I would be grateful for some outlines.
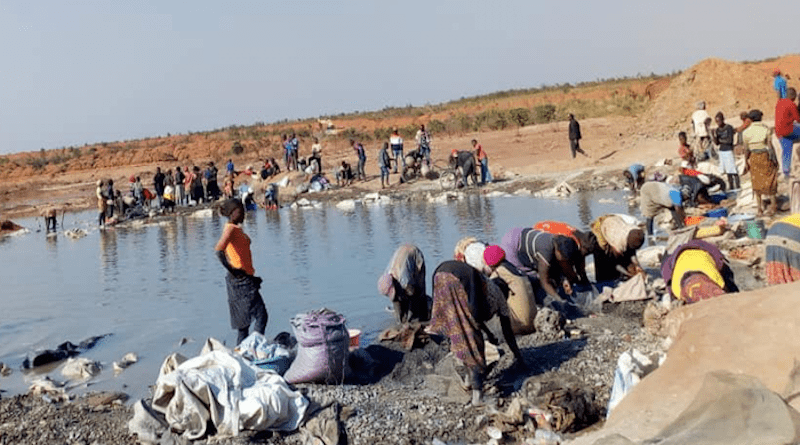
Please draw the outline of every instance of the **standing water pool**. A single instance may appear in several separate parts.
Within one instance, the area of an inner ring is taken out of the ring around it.
[[[147,387],[155,381],[160,363],[172,351],[194,356],[208,336],[233,344],[237,333],[230,328],[223,269],[212,251],[226,220],[206,210],[203,216],[187,215],[155,223],[122,226],[101,231],[92,226],[94,212],[66,215],[65,227],[83,227],[89,235],[75,241],[64,236],[46,237],[41,231],[0,240],[0,293],[0,360],[15,370],[11,377],[0,379],[0,388],[11,393],[24,392],[34,375],[18,371],[28,351],[54,347],[67,340],[76,343],[94,335],[113,334],[82,355],[103,364],[103,373],[92,381],[91,389],[123,390],[136,398],[147,394]],[[281,331],[290,331],[289,319],[299,312],[325,307],[344,313],[349,327],[363,330],[361,345],[365,345],[394,320],[386,309],[390,301],[377,293],[376,283],[397,245],[408,241],[421,247],[427,263],[429,294],[431,274],[439,262],[452,258],[454,245],[463,236],[473,236],[495,244],[510,227],[531,225],[544,218],[563,221],[585,230],[593,219],[607,213],[631,213],[624,192],[582,192],[569,199],[550,200],[527,197],[488,198],[471,193],[442,205],[419,200],[399,201],[386,205],[356,205],[353,211],[342,211],[330,204],[315,208],[249,212],[243,229],[251,237],[254,267],[264,281],[261,290],[269,315],[266,335],[271,338]],[[128,352],[138,353],[141,361],[115,377],[110,364]],[[35,232],[38,222],[33,218],[17,222]],[[53,379],[64,380],[56,369]]]

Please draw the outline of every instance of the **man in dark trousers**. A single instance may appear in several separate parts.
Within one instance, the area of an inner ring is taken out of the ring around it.
[[[163,198],[165,185],[165,176],[161,171],[160,167],[156,167],[156,172],[154,176],[154,186],[155,190],[158,200],[158,206],[161,207],[163,202]]]
[[[579,141],[581,138],[580,126],[578,122],[575,118],[573,114],[569,114],[569,133],[570,147],[573,159],[576,157],[576,151],[584,155],[584,156],[588,156],[585,151],[580,148]]]

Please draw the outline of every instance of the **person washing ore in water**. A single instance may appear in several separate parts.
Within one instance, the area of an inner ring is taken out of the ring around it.
[[[227,271],[226,280],[231,323],[231,328],[238,330],[237,344],[241,343],[248,335],[250,326],[254,321],[254,331],[263,334],[269,318],[261,295],[259,291],[262,279],[255,276],[250,246],[251,242],[241,227],[245,214],[245,208],[241,201],[236,199],[229,199],[223,203],[220,209],[220,214],[229,219],[215,248],[218,258]]]
[[[483,332],[490,343],[497,344],[497,339],[485,323],[497,314],[504,337],[519,366],[527,367],[516,342],[512,328],[509,309],[501,290],[490,280],[478,270],[464,262],[449,260],[440,264],[433,274],[433,304],[431,322],[426,331],[447,336],[450,340],[450,348],[456,358],[467,367],[468,372],[463,384],[464,389],[472,390],[472,405],[482,405],[483,380],[487,369]]]
[[[426,295],[425,272],[425,262],[422,252],[417,246],[410,244],[403,244],[395,251],[385,271],[378,281],[378,289],[381,294],[389,297],[393,304],[396,317],[398,322],[403,323],[410,321],[429,321],[429,308],[430,298]]]

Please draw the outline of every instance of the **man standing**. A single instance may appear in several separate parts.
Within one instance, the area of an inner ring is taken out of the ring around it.
[[[735,162],[733,147],[735,132],[734,128],[730,125],[725,123],[723,112],[718,112],[714,117],[718,127],[712,131],[714,141],[719,147],[719,154],[720,168],[727,176],[730,190],[737,190],[740,188],[738,171]]]
[[[569,136],[571,153],[573,160],[576,156],[576,152],[583,154],[585,156],[589,156],[581,148],[578,141],[582,138],[580,129],[580,125],[575,118],[573,114],[569,114]]]
[[[488,157],[485,151],[475,138],[471,141],[473,147],[475,151],[475,155],[477,159],[480,164],[481,176],[481,185],[485,185],[487,182],[491,183],[493,178],[492,177],[488,167]]]
[[[183,205],[186,199],[186,195],[184,186],[184,182],[186,177],[182,171],[180,166],[177,166],[175,172],[174,176],[177,194],[176,192],[177,205]]]
[[[395,159],[394,173],[398,173],[398,165],[402,159],[404,170],[407,165],[403,156],[403,141],[402,137],[398,134],[398,130],[394,129],[390,137],[390,146]]]
[[[419,153],[424,157],[427,165],[430,166],[430,156],[431,152],[430,143],[430,134],[426,131],[424,123],[422,124],[416,134],[415,139]]]
[[[358,158],[358,160],[356,176],[363,181],[366,181],[365,169],[366,158],[366,154],[363,145],[360,143],[358,143],[351,139],[350,141],[351,145],[356,153]]]
[[[777,94],[779,100],[787,97],[787,86],[786,79],[781,75],[781,71],[778,69],[773,70],[774,84],[774,88]]]
[[[784,175],[788,179],[789,177],[793,145],[800,137],[800,114],[794,103],[797,93],[793,87],[786,90],[786,97],[778,100],[776,105],[775,120],[775,133],[779,138],[782,149],[782,160],[781,164]]]
[[[165,179],[165,175],[161,171],[160,167],[156,167],[156,172],[154,176],[154,188],[156,193],[158,206],[160,208],[162,204],[163,200],[164,190],[165,185],[164,183]]]
[[[695,159],[698,161],[706,160],[712,157],[716,158],[716,154],[711,146],[711,144],[708,127],[711,121],[711,117],[706,110],[706,103],[703,101],[697,103],[697,109],[691,116],[695,136],[699,141],[699,152],[695,154]]]

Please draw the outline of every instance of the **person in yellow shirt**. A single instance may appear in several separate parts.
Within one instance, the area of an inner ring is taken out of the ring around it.
[[[664,262],[662,266],[662,277],[665,281],[672,296],[688,303],[692,303],[702,300],[733,292],[738,292],[738,288],[735,283],[733,273],[723,255],[717,247],[707,242],[700,240],[693,240],[678,247]]]
[[[250,246],[251,240],[244,232],[241,225],[244,220],[245,211],[243,203],[236,199],[229,199],[223,203],[219,213],[229,219],[215,248],[218,258],[227,271],[226,280],[231,323],[231,327],[238,331],[237,346],[248,336],[250,325],[254,322],[254,331],[264,334],[268,319],[268,315],[261,295],[259,291],[262,279],[256,276],[252,263],[252,258]]]

